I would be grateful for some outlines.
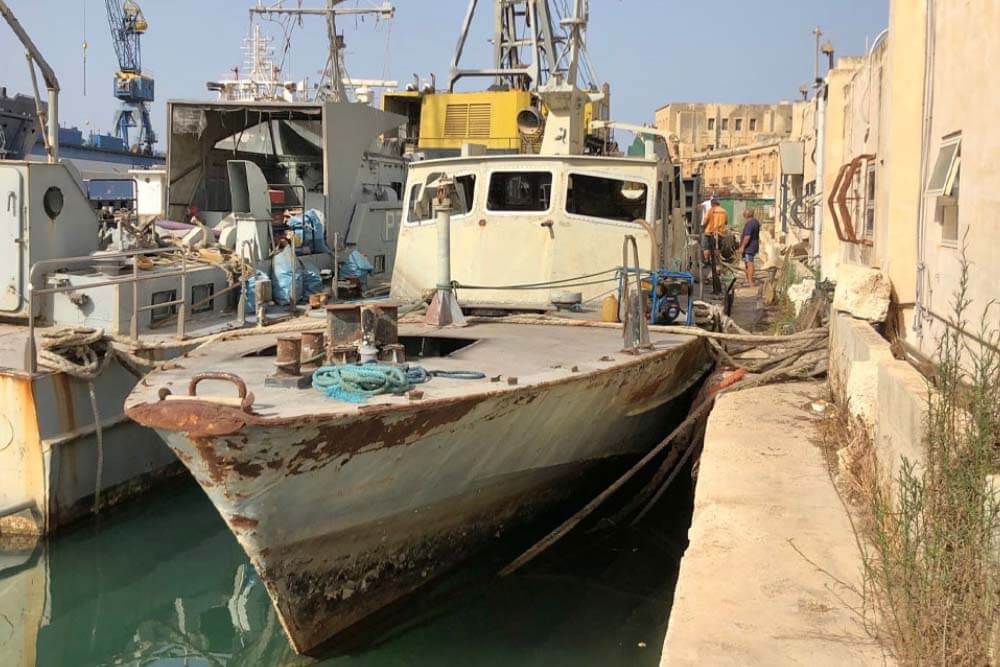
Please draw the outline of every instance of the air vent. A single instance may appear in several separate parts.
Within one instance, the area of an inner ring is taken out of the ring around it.
[[[463,139],[467,138],[486,139],[491,137],[492,104],[487,103],[477,104],[449,104],[446,108],[445,125],[444,134],[446,138],[454,138]]]
[[[465,104],[449,104],[446,109],[445,128],[445,137],[458,138],[463,138],[467,136],[469,120],[469,105]]]
[[[469,105],[468,112],[468,136],[471,138],[485,138],[487,139],[491,137],[491,127],[492,109],[489,103]]]

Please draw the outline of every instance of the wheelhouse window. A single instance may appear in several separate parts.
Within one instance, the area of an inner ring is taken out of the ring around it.
[[[567,213],[610,220],[630,222],[646,218],[648,194],[648,188],[645,184],[621,179],[614,179],[576,174],[569,176],[566,204]]]
[[[487,210],[495,212],[539,212],[546,211],[550,208],[553,176],[550,172],[496,172],[491,175],[490,180]]]
[[[429,175],[425,183],[418,183],[412,186],[410,192],[407,218],[408,222],[415,223],[429,221],[434,218],[433,203],[437,193],[438,183],[442,175],[437,172]],[[473,173],[459,176],[454,179],[454,190],[452,198],[452,217],[463,216],[470,212],[475,200],[476,177]]]

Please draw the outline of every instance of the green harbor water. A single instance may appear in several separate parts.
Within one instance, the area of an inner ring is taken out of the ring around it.
[[[0,665],[68,667],[115,665],[171,667],[254,665],[408,666],[413,665],[600,665],[658,665],[676,578],[690,516],[690,484],[681,484],[639,528],[597,532],[579,531],[517,575],[502,579],[492,575],[512,554],[489,554],[423,591],[393,614],[389,628],[336,655],[319,661],[295,655],[284,636],[264,588],[237,543],[198,487],[184,482],[76,528],[45,545],[26,545],[0,553]]]

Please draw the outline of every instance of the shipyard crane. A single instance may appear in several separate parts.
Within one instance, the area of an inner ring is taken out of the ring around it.
[[[119,71],[115,74],[114,91],[115,97],[121,101],[122,105],[115,118],[115,132],[117,137],[124,141],[127,148],[146,154],[152,154],[156,139],[150,117],[149,106],[154,100],[154,79],[142,72],[141,39],[149,27],[141,9],[134,0],[106,0],[107,14],[113,42],[119,64]],[[130,138],[132,128],[139,129],[134,145]]]
[[[535,92],[554,79],[578,84],[578,63],[582,60],[593,77],[593,68],[585,49],[587,23],[589,16],[589,0],[572,0],[572,7],[548,0],[493,0],[493,62],[491,67],[467,68],[461,66],[465,49],[477,12],[488,4],[479,0],[470,0],[451,66],[449,89],[454,91],[457,80],[468,77],[485,77],[494,79],[496,87]],[[588,88],[585,81],[580,87]]]

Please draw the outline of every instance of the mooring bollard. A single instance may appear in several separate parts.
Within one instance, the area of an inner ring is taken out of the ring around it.
[[[275,364],[276,368],[275,373],[265,379],[265,385],[286,388],[305,388],[311,384],[311,376],[302,376],[301,369],[302,337],[297,336],[283,336],[277,338],[277,347]]]
[[[310,375],[321,366],[325,350],[325,334],[322,332],[306,332],[302,334],[301,345],[301,372]]]

